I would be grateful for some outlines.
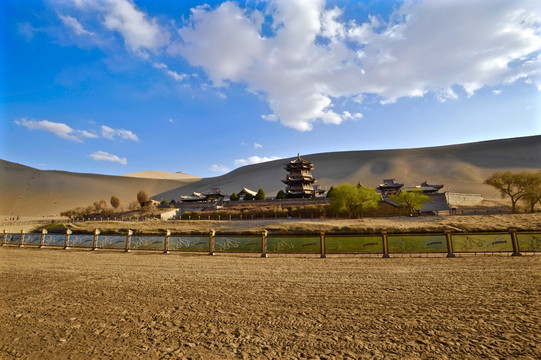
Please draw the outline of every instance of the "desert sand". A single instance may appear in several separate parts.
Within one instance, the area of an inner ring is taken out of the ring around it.
[[[217,187],[226,195],[239,191],[244,187],[256,190],[262,188],[269,197],[285,187],[281,180],[287,175],[283,165],[292,158],[241,167],[221,176],[203,179],[185,174],[175,174],[153,171],[139,173],[138,177],[72,173],[61,171],[43,171],[7,161],[0,160],[0,216],[50,216],[80,206],[87,206],[102,199],[108,202],[112,195],[118,196],[124,206],[135,200],[138,190],[146,190],[153,199],[160,201],[178,200],[180,195],[188,195],[194,192],[208,192]],[[318,180],[318,184],[327,188],[345,183],[360,183],[376,188],[384,178],[395,178],[407,187],[412,187],[424,181],[434,184],[444,184],[444,191],[482,194],[487,199],[500,199],[499,193],[483,182],[494,173],[500,171],[538,171],[541,167],[541,136],[498,140],[467,144],[415,149],[333,152],[301,156],[315,164],[313,174]]]
[[[107,251],[62,250],[3,247],[0,251],[0,358],[59,359],[141,359],[174,358],[210,359],[285,358],[330,359],[339,358],[388,359],[539,359],[541,355],[541,256],[510,257],[406,258],[345,257],[333,256],[323,259],[312,256],[277,256],[264,259],[254,255],[211,256],[179,253],[165,255],[149,252],[128,253]]]

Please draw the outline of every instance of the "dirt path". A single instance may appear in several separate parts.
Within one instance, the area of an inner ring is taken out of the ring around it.
[[[168,255],[146,252],[132,253],[24,249],[0,247],[0,360],[19,357],[35,359],[65,358],[88,359],[179,358],[353,358],[418,359],[539,359],[541,355],[541,256],[509,257],[409,258],[330,257],[326,259],[309,256],[259,258],[255,256],[210,256],[178,253]]]

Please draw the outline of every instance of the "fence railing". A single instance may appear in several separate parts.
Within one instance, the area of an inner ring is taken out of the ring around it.
[[[92,250],[105,249],[118,249],[127,252],[134,250],[152,250],[167,253],[171,251],[196,252],[207,252],[212,256],[215,252],[230,253],[259,253],[263,257],[267,257],[269,253],[310,254],[319,254],[323,259],[328,254],[370,254],[388,257],[392,254],[434,253],[447,254],[447,257],[454,257],[456,253],[510,253],[514,256],[519,256],[523,252],[541,252],[541,232],[519,232],[514,228],[510,228],[508,232],[472,233],[454,233],[450,230],[439,233],[400,234],[383,231],[377,234],[348,234],[326,233],[322,231],[318,234],[293,235],[270,234],[265,230],[257,234],[230,234],[211,231],[207,234],[173,234],[168,230],[162,235],[134,235],[130,229],[123,235],[101,234],[97,228],[93,234],[74,234],[69,229],[63,234],[49,234],[45,229],[40,233],[10,233],[4,230],[1,240],[1,246],[31,246],[38,247],[87,248]]]

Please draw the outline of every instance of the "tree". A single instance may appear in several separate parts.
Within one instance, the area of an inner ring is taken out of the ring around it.
[[[337,212],[348,212],[349,216],[357,217],[360,211],[364,211],[377,208],[381,197],[376,191],[375,189],[363,186],[359,186],[350,184],[343,184],[333,188],[330,207],[333,210]]]
[[[527,175],[526,190],[526,194],[522,199],[530,208],[530,212],[535,212],[535,206],[538,202],[541,204],[541,172],[536,173],[530,173]]]
[[[137,200],[141,206],[145,205],[143,204],[149,201],[149,193],[144,190],[140,190],[137,194]]]
[[[255,200],[266,200],[266,195],[263,189],[261,188],[260,188],[255,196]]]
[[[334,190],[335,190],[333,186],[331,186],[331,187],[328,191],[326,197],[328,198],[332,198],[333,196]]]
[[[396,202],[403,207],[407,207],[411,215],[420,210],[424,204],[430,200],[429,196],[425,195],[421,189],[417,189],[410,191],[402,191],[396,195],[390,195],[391,199]]]
[[[92,212],[97,213],[102,213],[107,207],[107,202],[103,199],[97,202],[94,202]]]
[[[111,195],[110,203],[113,208],[117,210],[121,203],[121,202],[119,198],[117,196],[113,195],[112,197]]]
[[[488,179],[484,183],[493,187],[500,191],[501,197],[509,196],[511,200],[512,210],[514,213],[516,210],[516,206],[519,200],[526,196],[530,173],[525,172],[517,173],[508,172],[501,172],[495,173]]]
[[[244,200],[250,201],[254,199],[254,196],[252,194],[248,193],[246,193],[244,197]]]
[[[280,190],[276,195],[276,199],[285,199],[286,197],[286,195],[284,191],[282,190]]]
[[[238,193],[233,192],[230,197],[230,201],[238,201],[239,199],[238,195],[236,194]]]

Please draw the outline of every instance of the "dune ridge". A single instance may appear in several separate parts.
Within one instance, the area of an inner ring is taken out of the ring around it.
[[[347,182],[375,187],[385,178],[395,178],[408,186],[413,186],[425,181],[436,184],[443,184],[448,191],[482,194],[486,199],[499,199],[499,193],[482,182],[493,173],[499,171],[539,171],[541,167],[541,136],[526,137],[426,148],[389,150],[352,151],[301,155],[314,163],[315,169],[313,173],[320,185],[327,188]],[[135,200],[136,193],[140,190],[146,190],[153,199],[170,201],[193,192],[207,192],[218,186],[223,194],[231,194],[245,187],[255,190],[262,187],[269,197],[285,187],[280,180],[285,178],[284,164],[294,157],[241,167],[221,176],[209,178],[200,178],[186,174],[179,174],[182,179],[151,178],[160,175],[175,174],[156,171],[142,172],[149,177],[115,176],[40,170],[0,159],[0,216],[37,216],[56,215],[63,211],[79,206],[87,206],[102,199],[108,201],[112,195],[119,196],[124,206]]]
[[[408,186],[415,186],[426,180],[434,184],[445,184],[445,189],[453,192],[476,193],[491,199],[499,199],[499,193],[482,182],[495,172],[502,171],[537,171],[541,169],[541,136],[524,137],[436,147],[408,149],[355,151],[337,152],[301,155],[305,159],[313,162],[315,168],[312,173],[320,185],[327,188],[344,183],[359,183],[374,187],[378,186],[384,178],[394,178]],[[267,194],[274,194],[285,186],[279,181],[285,177],[284,164],[294,157],[241,167],[220,177],[208,178],[156,195],[155,199],[172,199],[184,194],[189,194],[195,191],[208,191],[213,187],[219,187],[224,194],[238,191],[245,187],[255,190],[262,187]]]
[[[174,173],[164,171],[156,170],[152,170],[148,171],[145,171],[121,175],[125,177],[144,178],[150,179],[183,180],[190,180],[201,179],[201,177],[193,175],[180,172]]]

